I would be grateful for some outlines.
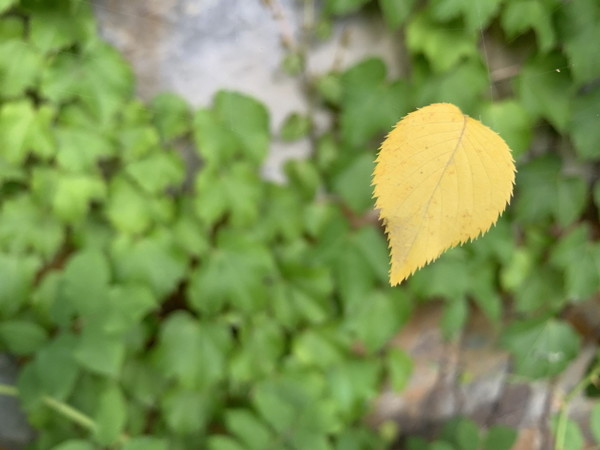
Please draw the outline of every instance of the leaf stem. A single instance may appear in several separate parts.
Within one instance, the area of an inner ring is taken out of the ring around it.
[[[88,431],[93,432],[96,430],[97,426],[93,419],[80,411],[65,403],[57,400],[51,396],[44,395],[42,398],[42,402],[48,407],[52,409]],[[0,383],[0,395],[5,395],[15,397],[19,397],[19,390],[14,386]]]
[[[597,383],[600,378],[600,361],[598,361],[587,376],[578,383],[565,397],[561,405],[560,410],[555,437],[555,450],[564,450],[565,448],[566,433],[567,429],[568,414],[571,401],[585,389],[588,385]]]

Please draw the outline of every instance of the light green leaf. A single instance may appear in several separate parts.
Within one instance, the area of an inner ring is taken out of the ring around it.
[[[527,152],[531,143],[533,123],[528,113],[521,105],[521,103],[513,99],[506,99],[501,101],[487,104],[482,111],[482,122],[489,126],[501,136],[509,146],[515,159]]]
[[[94,446],[88,441],[71,439],[62,443],[52,447],[51,450],[96,450]]]
[[[409,23],[406,32],[406,46],[413,53],[425,55],[434,72],[442,73],[447,71],[457,64],[462,58],[478,58],[477,41],[478,33],[468,32],[465,28],[447,27],[440,27],[425,11],[418,14]]]
[[[556,448],[561,448],[561,450],[581,450],[585,448],[585,440],[577,422],[574,421],[568,418],[566,420],[566,427],[564,433],[561,437],[557,435],[559,420],[559,416],[555,415],[552,419],[551,425],[556,444]]]
[[[246,450],[246,448],[233,439],[226,436],[213,435],[209,438],[208,443],[208,450]]]
[[[2,154],[0,157],[0,161],[4,160],[10,164],[19,165],[23,164],[27,156],[29,149],[27,145],[27,138],[34,123],[35,115],[34,109],[29,101],[22,100],[3,104],[0,108],[0,148],[2,148]]]
[[[13,39],[11,40],[5,40],[0,43],[0,97],[5,98],[17,97],[24,94],[26,90],[34,86],[42,69],[42,57],[36,50],[21,39]]]
[[[0,0],[0,13],[3,13],[8,10],[15,5],[18,4],[19,0]]]
[[[596,443],[600,443],[600,403],[596,403],[593,407],[590,416],[590,429]]]
[[[143,436],[141,437],[134,437],[126,441],[121,448],[121,450],[169,450],[168,443],[165,439],[151,436]]]
[[[58,148],[57,161],[60,166],[68,171],[77,172],[91,172],[93,173],[98,171],[98,162],[114,155],[115,149],[111,141],[99,132],[87,129],[71,127],[61,127],[56,129],[56,134],[58,142]]]
[[[146,158],[131,163],[127,165],[126,172],[147,192],[151,194],[156,194],[163,193],[169,187],[176,187],[181,184],[185,175],[182,161],[176,154],[172,153],[160,152],[162,153],[156,153]]]
[[[441,321],[441,327],[445,338],[449,339],[457,336],[464,326],[469,314],[468,306],[465,299],[451,299],[445,306]]]
[[[235,409],[226,411],[225,421],[228,429],[250,450],[261,450],[266,449],[273,445],[275,438],[270,430],[263,421],[249,410],[245,409]]]
[[[369,0],[325,0],[325,11],[331,14],[339,15],[351,13],[356,11],[362,7]]]
[[[390,382],[394,391],[397,392],[401,392],[408,383],[412,374],[414,365],[412,360],[408,354],[402,350],[397,348],[392,348],[387,352],[386,364],[389,375]]]
[[[38,259],[31,256],[16,256],[0,253],[0,287],[0,315],[8,318],[17,312],[28,299],[30,295],[36,272],[39,268],[39,263]]]
[[[68,223],[72,223],[80,221],[87,213],[91,202],[95,200],[101,200],[105,198],[106,190],[104,182],[96,177],[81,175],[62,175],[58,179],[52,205],[55,213],[58,217]]]
[[[109,193],[105,210],[108,218],[112,225],[118,230],[124,233],[131,234],[139,234],[148,229],[152,222],[152,218],[151,213],[146,196],[135,186],[123,178],[114,178],[109,187]]]

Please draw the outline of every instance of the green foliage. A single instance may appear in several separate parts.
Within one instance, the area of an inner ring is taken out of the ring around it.
[[[577,354],[581,338],[557,315],[570,303],[588,299],[600,290],[600,247],[596,236],[600,205],[598,107],[600,99],[597,51],[599,8],[595,0],[546,0],[469,2],[465,0],[398,1],[384,0],[327,0],[314,32],[320,38],[330,32],[333,17],[367,9],[380,12],[389,29],[405,36],[408,72],[392,80],[383,60],[373,57],[311,79],[311,94],[335,115],[330,129],[319,136],[310,115],[291,114],[277,136],[290,141],[310,135],[316,146],[310,159],[285,164],[286,184],[264,181],[259,174],[271,141],[269,111],[257,100],[239,92],[219,91],[211,104],[192,111],[181,97],[162,93],[146,105],[134,99],[132,71],[115,50],[98,38],[89,3],[77,1],[0,0],[0,349],[19,357],[18,396],[39,436],[31,448],[153,450],[196,448],[222,449],[383,449],[394,436],[367,427],[362,420],[384,383],[401,392],[411,375],[411,357],[387,344],[410,317],[414,303],[442,298],[445,309],[440,327],[447,338],[457,337],[475,305],[502,331],[501,344],[513,355],[515,374],[533,379],[558,375]],[[500,133],[513,149],[519,168],[515,198],[508,212],[484,238],[453,251],[411,277],[401,288],[387,288],[387,250],[384,236],[369,215],[372,208],[370,181],[375,150],[382,136],[407,112],[432,102],[453,102]],[[500,426],[483,430],[464,419],[450,421],[434,443],[409,437],[410,449],[509,449],[516,438],[514,431]],[[524,62],[509,84],[495,81],[481,37],[500,35],[502,51],[523,54]],[[295,49],[283,63],[290,74],[302,73],[306,55]],[[181,143],[193,147],[201,169],[187,168],[180,152]],[[579,429],[567,421],[567,442],[579,442]],[[592,414],[591,431],[598,439],[598,408]],[[71,404],[81,413],[65,412],[65,404]]]

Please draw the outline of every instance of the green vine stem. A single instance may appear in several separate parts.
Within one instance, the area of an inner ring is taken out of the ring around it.
[[[65,403],[57,400],[49,396],[45,395],[42,398],[42,402],[48,407],[52,409],[88,431],[93,432],[96,430],[97,426],[94,420],[85,414]],[[0,384],[0,395],[12,396],[13,397],[19,397],[19,390],[14,386],[4,384]]]
[[[600,359],[594,366],[588,375],[584,378],[566,395],[564,400],[561,405],[560,410],[555,437],[555,450],[564,450],[566,437],[568,414],[571,401],[578,395],[588,386],[592,384],[596,385],[600,379]]]

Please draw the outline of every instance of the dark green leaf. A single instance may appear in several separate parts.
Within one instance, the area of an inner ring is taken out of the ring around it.
[[[501,17],[502,27],[510,39],[514,39],[526,31],[531,29],[535,31],[539,48],[542,52],[546,52],[552,49],[555,44],[556,38],[551,16],[552,10],[536,0],[523,0],[517,1],[509,2],[503,10]]]
[[[333,180],[333,189],[352,210],[357,213],[362,213],[369,209],[373,208],[371,180],[374,165],[373,156],[367,153],[363,153],[355,157],[346,164],[344,168],[338,171]]]
[[[0,253],[0,292],[0,316],[8,317],[17,312],[28,299],[30,295],[33,282],[36,272],[39,267],[39,261],[33,257],[16,257]]]
[[[415,6],[416,0],[405,0],[401,1],[395,0],[379,0],[379,5],[382,11],[386,23],[391,30],[396,29],[404,23],[412,12]]]
[[[170,141],[184,135],[190,130],[191,124],[191,117],[188,105],[184,99],[172,93],[161,93],[152,99],[151,104],[151,108],[154,115],[154,120],[161,136],[166,141]]]
[[[482,448],[488,450],[511,450],[517,438],[517,432],[515,429],[505,426],[500,425],[489,428],[482,444]]]
[[[445,306],[441,321],[441,327],[444,335],[447,339],[452,338],[457,336],[464,326],[469,314],[468,306],[465,299],[458,299],[454,298],[448,302]]]
[[[69,440],[57,445],[52,447],[51,450],[96,450],[93,444],[88,441],[80,440]]]
[[[142,437],[134,437],[126,441],[121,448],[121,450],[167,450],[169,449],[167,441],[165,439],[161,439],[157,437],[144,436]]]
[[[119,376],[125,357],[125,343],[121,335],[107,332],[96,324],[90,323],[83,331],[74,353],[74,357],[82,367],[94,373],[115,378]]]
[[[165,395],[162,400],[162,412],[170,429],[176,434],[183,435],[197,433],[203,430],[210,418],[211,410],[214,404],[214,400],[208,392],[189,391],[181,389],[177,389]]]
[[[543,320],[516,321],[509,325],[504,331],[502,338],[502,345],[510,351],[514,359],[515,374],[534,379],[553,376],[561,372],[578,353],[580,346],[580,339],[578,335],[568,324],[552,319],[541,319]]]
[[[486,28],[489,23],[497,12],[500,6],[501,0],[491,0],[484,2],[474,4],[469,0],[434,0],[430,6],[432,15],[435,19],[444,22],[463,17],[467,30],[471,33],[477,33]]]
[[[504,139],[512,151],[513,157],[516,159],[528,150],[532,139],[532,132],[533,123],[529,115],[519,102],[513,99],[508,99],[486,105],[482,112],[482,122],[490,127]]]
[[[20,355],[27,355],[33,353],[45,343],[48,337],[46,332],[38,323],[18,319],[6,321],[0,323],[0,343],[8,349],[12,353]]]
[[[234,409],[226,412],[225,420],[228,428],[249,450],[263,450],[271,447],[275,439],[270,430],[263,421],[250,411],[243,409]]]
[[[600,147],[598,144],[600,137],[600,127],[598,127],[598,118],[600,114],[600,86],[594,89],[576,96],[574,100],[572,120],[570,124],[571,134],[578,155],[584,160],[600,160]]]

